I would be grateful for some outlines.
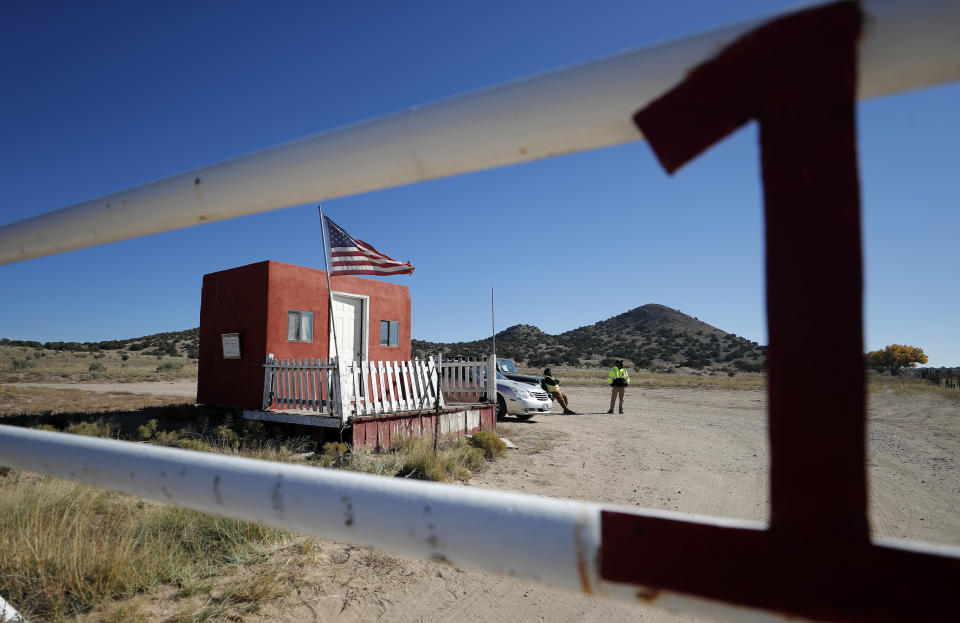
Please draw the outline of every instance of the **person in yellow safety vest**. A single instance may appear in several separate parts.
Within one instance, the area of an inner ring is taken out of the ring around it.
[[[544,371],[544,376],[541,382],[541,387],[550,395],[552,399],[558,402],[563,409],[563,415],[577,414],[568,408],[568,403],[567,398],[560,388],[559,381],[551,376],[551,370],[547,367]]]
[[[615,367],[610,370],[609,375],[608,382],[612,389],[610,408],[607,413],[610,414],[614,413],[613,409],[618,396],[619,396],[619,413],[623,415],[623,401],[626,387],[628,386],[630,381],[628,371],[624,369],[622,360],[615,360]]]

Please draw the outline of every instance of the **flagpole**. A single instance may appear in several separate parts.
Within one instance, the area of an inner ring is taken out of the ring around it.
[[[333,337],[334,351],[338,366],[340,362],[338,346],[335,325],[333,317],[333,294],[330,277],[330,273],[327,249],[327,233],[326,222],[323,215],[322,209],[322,205],[318,205],[318,209],[320,217],[322,230],[322,240],[326,277],[328,288],[328,325],[330,333]]]

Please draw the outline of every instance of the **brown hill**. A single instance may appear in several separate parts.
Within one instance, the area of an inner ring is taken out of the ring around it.
[[[719,329],[681,312],[662,305],[648,304],[608,319],[556,335],[550,335],[531,325],[514,325],[496,334],[497,355],[509,357],[535,367],[553,364],[610,364],[612,359],[621,358],[636,368],[659,368],[683,365],[696,368],[731,365],[744,370],[761,370],[765,359],[766,347]],[[443,344],[413,340],[413,355],[423,357],[441,352],[446,355],[477,356],[491,352],[491,339]]]

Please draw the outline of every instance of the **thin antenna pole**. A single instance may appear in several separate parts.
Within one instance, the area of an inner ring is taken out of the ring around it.
[[[435,398],[434,434],[433,445],[433,451],[436,456],[438,448],[439,432],[440,425],[439,422],[442,380],[443,376],[442,368],[443,360],[442,350],[438,353],[437,366],[437,376]]]
[[[492,348],[495,359],[496,357],[496,337],[495,322],[494,299],[494,289],[495,288],[491,287],[491,312],[492,334]]]
[[[322,240],[326,277],[328,288],[328,326],[333,339],[335,356],[339,366],[339,351],[333,315],[333,294],[330,277],[330,273],[327,250],[327,233],[326,222],[322,210],[322,205],[318,205],[318,209],[322,228]]]

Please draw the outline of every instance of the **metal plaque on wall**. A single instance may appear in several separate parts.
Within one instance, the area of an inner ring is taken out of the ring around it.
[[[226,333],[221,334],[223,354],[223,359],[240,359],[241,357],[240,340],[239,333]]]

